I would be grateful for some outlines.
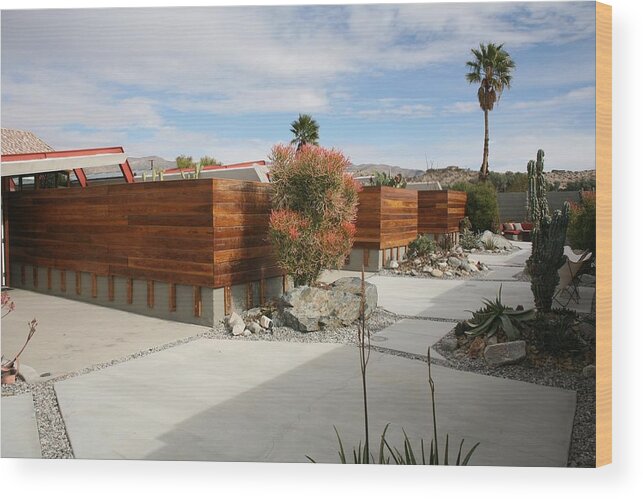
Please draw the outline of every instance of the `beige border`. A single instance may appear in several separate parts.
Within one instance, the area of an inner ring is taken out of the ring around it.
[[[609,5],[596,3],[596,160],[597,182],[597,244],[596,345],[596,466],[602,466],[612,462],[612,346],[611,342],[612,330],[612,236],[612,45],[612,9]]]

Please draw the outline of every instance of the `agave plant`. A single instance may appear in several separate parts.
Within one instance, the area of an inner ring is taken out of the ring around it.
[[[483,336],[488,338],[498,333],[499,331],[503,331],[509,341],[520,339],[520,332],[516,324],[534,319],[536,314],[535,309],[517,310],[503,304],[501,295],[502,291],[502,284],[499,290],[498,295],[494,301],[486,299],[482,300],[485,306],[475,312],[472,312],[473,316],[472,320],[466,321],[466,326],[470,329],[465,333],[470,336]]]

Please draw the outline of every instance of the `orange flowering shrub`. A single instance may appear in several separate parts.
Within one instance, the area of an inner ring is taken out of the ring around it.
[[[359,184],[345,171],[350,162],[341,152],[312,145],[305,145],[298,151],[293,146],[277,145],[272,149],[271,158],[272,162],[271,177],[273,188],[273,209],[271,213],[269,234],[279,263],[294,280],[296,286],[315,283],[324,268],[337,268],[341,267],[352,246],[355,229]]]

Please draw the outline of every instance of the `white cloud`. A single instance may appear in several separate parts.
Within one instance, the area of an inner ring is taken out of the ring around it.
[[[550,98],[528,101],[516,102],[509,105],[510,109],[518,110],[541,109],[557,108],[565,106],[574,105],[584,101],[595,101],[595,86],[584,86]]]

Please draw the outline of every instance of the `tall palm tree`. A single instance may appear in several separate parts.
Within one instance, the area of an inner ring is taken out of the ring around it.
[[[292,122],[290,131],[296,136],[291,140],[291,144],[297,144],[297,150],[300,150],[306,144],[318,145],[319,133],[319,126],[310,114],[299,114],[298,119]]]
[[[484,113],[485,134],[484,138],[483,159],[479,175],[481,180],[486,180],[489,173],[489,126],[488,113],[493,110],[494,106],[500,99],[501,95],[505,88],[510,89],[512,77],[511,72],[515,67],[515,63],[504,49],[502,44],[498,45],[491,43],[485,45],[481,43],[478,49],[471,49],[474,59],[466,63],[469,70],[465,77],[470,84],[475,83],[480,85],[478,92],[478,99],[480,106]]]

